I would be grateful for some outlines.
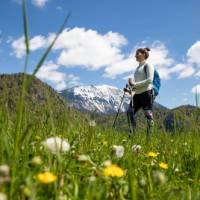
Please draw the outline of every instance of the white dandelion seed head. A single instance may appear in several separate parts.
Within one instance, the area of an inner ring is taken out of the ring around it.
[[[147,183],[147,181],[145,177],[143,177],[139,180],[139,184],[141,187],[145,187]]]
[[[81,154],[83,155],[78,155],[77,158],[78,161],[86,162],[91,160],[91,159],[89,155]]]
[[[0,200],[7,200],[7,195],[3,193],[0,192]]]
[[[8,165],[4,164],[5,165],[0,165],[0,176],[9,176],[10,172],[10,167]]]
[[[40,156],[36,156],[32,158],[31,163],[33,166],[38,166],[42,164],[42,160]]]
[[[106,160],[103,162],[103,166],[106,167],[110,166],[112,164],[111,160]]]
[[[156,184],[161,184],[161,185],[166,183],[167,179],[164,173],[159,171],[154,171],[153,174],[153,179]]]
[[[179,169],[178,168],[174,168],[176,169],[173,171],[178,172],[179,172]]]
[[[43,146],[51,152],[51,153],[55,154],[60,153],[64,153],[69,151],[70,149],[70,145],[66,139],[64,139],[57,137],[51,137],[42,142]]]
[[[89,122],[89,126],[93,127],[97,125],[96,124],[95,120],[93,120]]]
[[[119,158],[123,157],[124,153],[124,147],[120,145],[113,145],[113,150],[114,150],[117,157]]]
[[[96,178],[95,176],[91,176],[90,178],[89,176],[89,181],[92,182],[93,182],[97,179]]]
[[[138,152],[137,153],[141,150],[141,146],[136,144],[135,143],[132,147],[132,151],[134,152]]]

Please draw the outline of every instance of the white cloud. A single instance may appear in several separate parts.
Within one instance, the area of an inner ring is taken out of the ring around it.
[[[162,78],[160,79],[164,79],[167,80],[171,78],[170,75],[170,69],[166,68],[162,67],[164,68],[159,68],[158,70],[159,76]]]
[[[130,55],[128,58],[124,58],[120,60],[117,62],[115,62],[109,66],[108,65],[105,69],[104,77],[114,78],[118,75],[123,74],[128,72],[132,73],[131,76],[133,73],[133,72],[135,69],[137,65],[137,64],[134,58]]]
[[[31,0],[31,3],[35,6],[40,8],[44,7],[49,0]],[[22,0],[11,0],[14,2],[20,4],[22,4]]]
[[[32,4],[40,8],[44,7],[45,5],[48,1],[49,0],[32,0]]]
[[[45,47],[47,44],[45,39],[46,38],[40,35],[39,35],[37,36],[36,36],[30,40],[30,49],[33,51],[37,50],[37,49]]]
[[[175,61],[170,57],[169,52],[165,44],[160,41],[155,41],[150,44],[149,45],[146,41],[142,41],[141,43],[136,45],[133,49],[132,55],[131,55],[129,59],[132,61],[132,65],[126,65],[125,69],[127,69],[126,73],[129,69],[129,71],[133,72],[138,65],[138,64],[135,59],[135,53],[138,48],[143,48],[148,46],[151,50],[149,53],[150,54],[149,58],[147,62],[153,64],[158,71],[161,78],[164,79],[170,79],[170,75],[171,73],[170,68]],[[118,73],[121,69],[122,74],[124,72],[123,69],[119,68]],[[121,66],[123,66],[122,64]]]
[[[200,55],[199,57],[200,53],[200,41],[197,41],[197,42],[193,44],[190,48],[187,53],[188,62],[190,62],[190,63],[198,65],[200,68]]]
[[[179,79],[186,78],[190,77],[195,76],[199,77],[200,76],[200,72],[198,68],[200,67],[200,41],[196,41],[188,50],[186,56],[185,62],[177,64],[176,65],[176,66],[170,69],[170,73],[178,73],[178,77]]]
[[[200,77],[200,71],[198,71],[195,75],[195,76]]]
[[[109,65],[109,66],[123,59],[123,55],[120,48],[126,44],[126,40],[123,36],[118,33],[109,32],[103,35],[93,30],[87,30],[83,28],[76,28],[69,30],[65,30],[61,35],[55,45],[54,49],[63,49],[58,59],[59,64],[67,67],[78,66],[91,70],[96,70]]]
[[[25,54],[25,47],[24,40],[24,36],[20,37],[19,39],[15,40],[11,43],[11,46],[14,50],[12,54],[13,54],[18,58],[22,58]]]
[[[173,67],[170,68],[170,73],[179,73],[184,70],[185,70],[186,67],[187,69],[187,65],[182,63],[178,63],[180,64],[177,64]]]
[[[21,37],[16,40],[13,40],[11,44],[12,47],[14,51],[13,54],[18,58],[22,58],[25,54],[26,49],[25,44],[25,40],[24,36]],[[47,41],[44,36],[39,35],[34,37],[30,40],[30,49],[31,51],[35,51],[48,45]]]
[[[186,67],[188,68],[183,69],[180,73],[178,77],[179,79],[184,78],[190,77],[191,76],[195,73],[195,69],[191,66]]]
[[[119,61],[122,61],[124,56],[121,52],[121,47],[126,44],[126,39],[121,35],[117,33],[109,32],[104,35],[100,34],[93,30],[87,30],[83,28],[76,28],[69,30],[65,29],[58,39],[53,49],[54,50],[62,50],[58,58],[58,64],[68,67],[79,66],[91,70],[96,70],[106,66],[111,65]],[[54,38],[55,34],[51,33],[45,38],[42,36],[36,36],[30,40],[30,50],[33,51],[44,47],[48,45]],[[24,38],[23,36],[18,39],[12,42],[12,47],[17,58],[22,58],[25,54],[25,49]]]
[[[154,42],[149,46],[151,50],[150,53],[150,55],[148,61],[154,65],[158,68],[168,67],[172,65],[174,62],[174,60],[170,57],[169,52],[167,48],[164,43],[163,43],[160,41],[156,41]]]
[[[197,92],[199,95],[200,91],[200,84],[197,85],[192,88],[192,93],[196,94]]]
[[[59,69],[59,65],[56,64],[51,61],[50,61],[43,65],[37,73],[36,76],[40,79],[44,81],[51,82],[55,87],[55,89],[59,91],[68,88],[66,87],[71,87],[75,85],[79,84],[79,77],[72,75],[74,74],[69,74],[69,75],[63,72],[59,72],[58,69]]]
[[[132,52],[128,57],[124,56],[123,59],[118,62],[113,64],[113,65],[107,67],[105,70],[106,74],[104,75],[110,77],[115,77],[116,75],[121,74],[128,72],[133,72],[138,65],[138,64],[135,59],[135,51],[139,48],[148,46],[151,49],[150,54],[148,61],[150,63],[154,65],[158,70],[160,75],[162,79],[169,79],[170,77],[170,71],[169,67],[174,63],[174,60],[170,57],[169,52],[163,42],[157,41],[154,42],[148,45],[146,41],[144,41],[139,44],[135,45]]]
[[[110,32],[105,34],[101,34],[96,31],[91,29],[87,30],[83,28],[75,28],[71,29],[65,29],[62,33],[53,47],[53,51],[57,50],[61,50],[57,60],[57,63],[66,67],[76,67],[78,66],[90,70],[97,70],[101,68],[107,68],[106,72],[108,72],[107,76],[111,76],[112,77],[118,74],[128,71],[132,69],[130,56],[126,57],[121,51],[121,49],[127,42],[126,38],[118,33]],[[48,45],[55,37],[55,33],[51,33],[45,38],[42,36],[36,36],[30,40],[30,47],[31,51],[35,51]],[[15,55],[19,58],[23,57],[25,54],[25,49],[24,38],[22,37],[12,42],[12,46]],[[113,73],[111,72],[113,68]]]
[[[170,74],[173,73],[179,74],[178,75],[178,79],[187,78],[192,76],[193,74],[194,76],[195,70],[195,69],[191,64],[186,62],[187,63],[180,63],[175,65],[174,67],[170,68]]]
[[[138,64],[135,59],[135,52],[137,48],[148,46],[151,50],[148,62],[153,64],[159,72],[162,79],[170,79],[172,74],[177,74],[178,79],[194,76],[196,71],[196,67],[194,64],[200,62],[198,56],[195,54],[200,43],[196,43],[188,50],[186,62],[180,63],[176,63],[174,59],[170,55],[169,51],[164,43],[160,41],[155,41],[151,43],[144,41],[134,46],[132,52],[126,54],[122,52],[122,48],[127,44],[127,39],[122,35],[111,31],[104,34],[98,32],[94,30],[76,27],[72,29],[65,29],[61,34],[54,46],[52,51],[58,53],[56,63],[67,68],[72,67],[78,67],[90,70],[95,70],[104,69],[104,77],[112,78],[116,78],[116,76],[129,73],[133,73]],[[30,50],[34,51],[48,46],[55,37],[55,33],[49,33],[46,37],[38,35],[30,39]],[[24,36],[12,41],[11,45],[13,49],[13,54],[15,54],[17,58],[22,58],[25,54]],[[196,76],[200,75],[196,72]]]

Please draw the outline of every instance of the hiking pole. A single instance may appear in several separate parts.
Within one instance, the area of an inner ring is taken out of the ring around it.
[[[134,109],[133,97],[135,93],[135,91],[129,86],[130,93],[129,93],[131,96],[131,100],[129,106],[129,113],[128,111],[127,116],[128,126],[131,134],[133,132],[133,128],[131,127],[133,127],[133,123],[132,118],[134,118]],[[131,116],[132,114],[133,116]]]
[[[119,114],[122,103],[124,99],[126,91],[125,93],[125,90],[120,104],[116,115],[114,121],[112,128],[113,127],[114,129],[116,121]]]

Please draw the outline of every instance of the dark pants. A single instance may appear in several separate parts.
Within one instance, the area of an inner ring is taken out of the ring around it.
[[[143,109],[145,116],[147,120],[147,133],[149,134],[150,129],[153,125],[154,124],[153,117],[153,113],[152,111],[154,99],[153,92],[153,90],[149,90],[142,93],[133,95],[133,98],[130,103],[129,107],[127,111],[127,115],[129,126],[131,126],[133,131],[135,131],[136,125],[135,114],[136,116],[137,111],[141,108]]]

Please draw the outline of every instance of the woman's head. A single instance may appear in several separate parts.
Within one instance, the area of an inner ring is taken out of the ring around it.
[[[140,62],[144,61],[145,60],[149,57],[149,53],[150,49],[148,48],[139,48],[138,50],[137,48],[136,55],[135,56],[137,61]]]

